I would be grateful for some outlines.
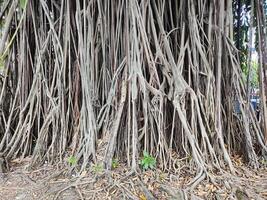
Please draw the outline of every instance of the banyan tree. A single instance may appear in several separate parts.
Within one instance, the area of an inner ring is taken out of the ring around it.
[[[190,183],[194,184],[208,176],[208,171],[212,169],[228,169],[234,171],[231,156],[236,153],[243,155],[251,166],[259,167],[259,157],[266,156],[267,127],[266,123],[265,86],[265,73],[266,33],[263,25],[265,20],[262,0],[251,1],[253,8],[250,16],[257,20],[251,20],[251,26],[258,27],[257,35],[258,41],[260,85],[261,96],[260,121],[257,120],[255,113],[249,102],[249,85],[242,75],[239,58],[239,52],[234,43],[233,14],[233,0],[145,0],[79,0],[75,1],[63,0],[6,0],[1,3],[0,19],[3,24],[0,43],[1,69],[0,120],[0,151],[8,160],[30,156],[32,167],[47,163],[64,162],[65,158],[71,155],[77,159],[77,165],[81,171],[94,162],[102,162],[107,170],[111,169],[112,158],[118,158],[128,164],[129,168],[134,171],[138,170],[140,154],[145,151],[157,158],[158,167],[164,170],[172,169],[182,159],[195,169],[196,178]],[[98,156],[98,148],[105,143],[105,156]],[[236,105],[239,105],[240,112],[236,112]]]

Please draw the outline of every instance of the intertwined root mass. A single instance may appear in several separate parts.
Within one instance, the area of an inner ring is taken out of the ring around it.
[[[164,169],[172,169],[179,159],[187,158],[197,171],[196,179],[192,181],[193,185],[205,178],[210,167],[218,169],[227,166],[234,171],[230,157],[230,152],[241,152],[253,166],[258,166],[258,156],[267,149],[264,144],[262,126],[258,123],[252,110],[246,100],[245,84],[242,80],[238,54],[233,42],[233,18],[231,1],[196,1],[192,0],[148,1],[123,0],[59,1],[42,0],[38,1],[28,0],[26,8],[14,11],[19,1],[13,1],[8,8],[0,46],[1,59],[5,60],[5,67],[0,99],[1,103],[0,150],[8,159],[32,155],[32,164],[41,164],[46,161],[52,163],[63,160],[69,153],[75,157],[82,170],[92,161],[98,161],[97,151],[99,140],[106,139],[105,154],[102,159],[105,168],[111,169],[114,156],[125,159],[134,172],[139,166],[139,156],[144,150],[157,158],[158,165]],[[235,113],[234,106],[237,101],[240,105],[241,113]],[[255,148],[262,149],[256,153]]]

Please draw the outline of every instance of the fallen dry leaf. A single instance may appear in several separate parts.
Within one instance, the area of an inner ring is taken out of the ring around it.
[[[142,193],[139,197],[140,200],[147,200],[147,199]]]

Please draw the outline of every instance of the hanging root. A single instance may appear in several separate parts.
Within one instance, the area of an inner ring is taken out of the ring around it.
[[[1,123],[0,128],[0,151],[9,159],[20,157],[32,156],[32,164],[65,162],[66,157],[74,156],[82,172],[93,162],[103,161],[105,168],[110,171],[114,157],[125,160],[134,173],[139,170],[139,155],[144,151],[156,157],[160,167],[165,170],[175,169],[177,159],[190,160],[191,166],[196,172],[196,177],[187,185],[193,190],[201,180],[209,177],[208,172],[211,169],[221,170],[227,168],[234,172],[234,168],[231,159],[231,153],[242,152],[252,166],[258,167],[258,156],[254,147],[257,143],[266,151],[263,133],[253,111],[248,105],[240,68],[237,51],[232,42],[232,2],[183,0],[159,1],[110,0],[102,1],[46,1],[42,0],[38,3],[32,0],[27,1],[26,11],[20,8],[18,13],[14,14],[12,5],[7,9],[8,17],[4,31],[5,35],[0,42],[0,52],[8,52],[8,55],[0,55],[1,61],[5,62],[5,76],[1,77],[0,116]],[[105,153],[101,160],[97,153],[97,145],[103,138],[107,139]],[[233,106],[236,99],[241,103],[241,117],[237,118]],[[6,38],[13,39],[5,51],[2,45],[6,43]]]

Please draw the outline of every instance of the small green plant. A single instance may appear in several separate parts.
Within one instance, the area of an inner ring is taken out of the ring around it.
[[[73,156],[70,156],[67,161],[69,165],[71,165],[72,166],[77,164],[77,158]]]
[[[260,160],[261,165],[262,164],[263,165],[267,165],[267,160],[263,158]]]
[[[19,7],[20,5],[21,9],[25,9],[28,2],[28,0],[20,0],[19,3]]]
[[[116,169],[119,165],[119,163],[117,159],[113,159],[112,162],[112,169]]]
[[[152,156],[148,154],[148,153],[144,151],[143,153],[143,157],[141,161],[140,162],[141,165],[143,170],[146,170],[150,168],[150,169],[154,169],[156,165],[156,159]]]
[[[93,165],[92,167],[92,171],[97,174],[98,173],[102,173],[103,171],[103,165],[98,163],[98,164]]]

